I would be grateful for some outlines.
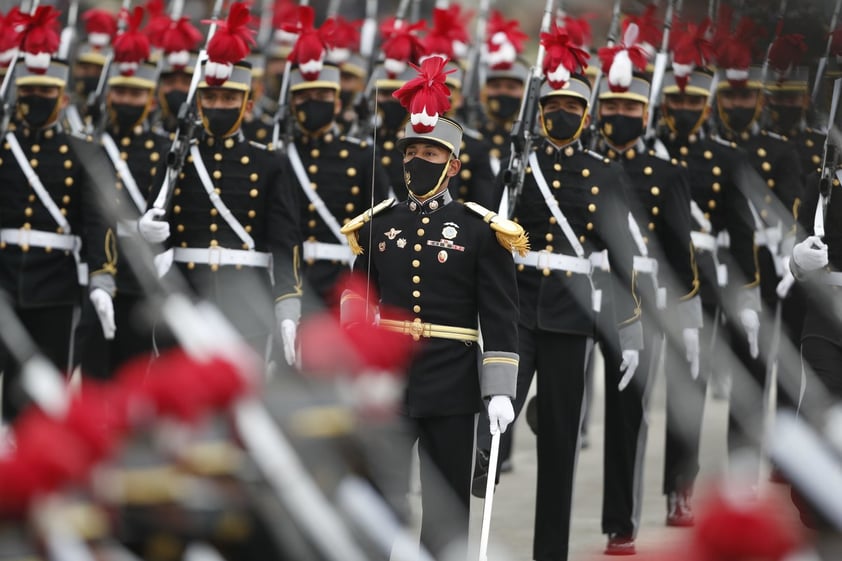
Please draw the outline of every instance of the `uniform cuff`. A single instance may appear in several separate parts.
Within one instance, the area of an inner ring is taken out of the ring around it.
[[[679,302],[676,308],[676,312],[678,315],[680,326],[683,328],[700,328],[703,326],[701,298],[697,295],[687,300]]]
[[[101,289],[106,291],[113,298],[116,294],[116,282],[114,278],[111,274],[96,274],[91,276],[90,277],[88,283],[89,292],[90,292],[96,289]]]
[[[480,376],[480,388],[483,399],[496,395],[502,395],[515,399],[519,355],[515,353],[496,351],[488,351],[483,354],[483,358]]]
[[[634,322],[634,323],[621,327],[618,331],[621,350],[640,350],[644,348],[642,324],[638,321]]]
[[[289,319],[293,321],[297,324],[301,316],[301,299],[296,297],[294,298],[286,298],[275,303],[275,314],[278,321]]]
[[[737,296],[737,310],[750,309],[759,312],[761,309],[760,292],[759,287],[753,287],[741,290]]]

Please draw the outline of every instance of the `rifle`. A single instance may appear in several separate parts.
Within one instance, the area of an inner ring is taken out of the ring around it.
[[[644,139],[651,141],[655,134],[655,114],[661,98],[659,94],[661,89],[668,62],[669,55],[668,53],[670,32],[675,8],[675,0],[669,0],[667,6],[664,23],[664,29],[661,46],[656,55],[650,90],[648,113]]]
[[[171,147],[167,155],[167,168],[162,186],[153,204],[154,208],[167,210],[174,186],[183,167],[189,148],[190,143],[194,136],[198,121],[196,110],[196,95],[201,76],[203,64],[208,61],[207,47],[216,30],[217,24],[222,8],[223,0],[215,0],[211,17],[211,23],[205,43],[197,58],[186,100],[180,106],[177,117],[178,124]]]
[[[543,73],[543,60],[545,56],[545,47],[539,43],[535,64],[530,68],[530,77],[522,99],[518,116],[512,127],[511,134],[512,148],[507,169],[503,171],[503,181],[509,191],[509,215],[514,211],[515,204],[522,190],[527,159],[531,151],[534,127],[537,114],[541,86],[544,78]],[[553,14],[553,0],[546,0],[541,27],[541,33],[549,32]]]
[[[812,105],[816,104],[821,84],[830,54],[833,38],[832,33],[836,27],[842,5],[842,0],[837,0],[834,9],[830,22],[829,34],[824,55],[819,59],[817,67],[816,75],[812,92],[811,99]]]
[[[617,42],[620,24],[621,10],[621,0],[614,0],[612,12],[612,16],[607,35],[606,46],[611,47]],[[596,115],[597,98],[599,91],[599,86],[602,76],[602,70],[600,65],[596,73],[589,103],[589,109],[592,120],[594,120]]]
[[[289,85],[291,69],[291,63],[288,57],[285,61],[283,75],[277,103],[277,110],[274,119],[274,123],[272,137],[272,145],[283,153],[285,147],[292,137],[292,123],[290,118],[290,105],[288,99]],[[302,0],[299,6],[308,6],[309,0]],[[281,132],[283,129],[283,142],[281,142]]]
[[[837,112],[842,88],[842,78],[837,78],[834,82],[823,153],[821,172],[819,183],[819,201],[814,220],[814,234],[820,237],[824,237],[825,233],[824,223],[832,192],[833,176],[839,155],[839,147],[833,133],[835,117]]]
[[[483,62],[483,53],[486,47],[487,23],[491,0],[480,0],[476,23],[476,30],[468,57],[468,69],[463,81],[462,93],[464,118],[469,127],[477,128],[482,119],[483,110],[478,95],[485,81],[485,68]]]
[[[96,89],[90,93],[86,102],[86,111],[85,113],[88,118],[88,122],[87,126],[88,132],[96,134],[97,139],[105,126],[106,114],[106,88],[108,79],[113,62],[114,52],[112,48],[106,56],[97,84]],[[117,35],[126,29],[126,19],[129,15],[129,11],[131,4],[131,0],[122,0],[121,10],[118,19],[118,24]]]
[[[78,15],[79,0],[72,0],[69,5],[68,12],[68,17],[66,25],[61,33],[59,48],[57,54],[58,58],[68,60],[71,48],[75,40]]]
[[[261,51],[265,51],[271,40],[272,32],[273,0],[263,0],[260,4],[260,15],[258,31],[256,38],[256,42]]]
[[[0,86],[0,102],[2,102],[2,106],[0,106],[0,136],[5,136],[11,116],[11,105],[9,95],[9,90],[15,73],[15,69],[20,57],[20,45],[23,45],[24,36],[21,35],[18,48],[7,69]],[[39,0],[33,0],[28,13],[33,16],[39,5]]]

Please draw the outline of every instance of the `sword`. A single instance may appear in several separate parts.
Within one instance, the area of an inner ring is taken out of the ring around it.
[[[487,561],[487,549],[488,545],[494,492],[497,470],[501,434],[499,430],[492,437],[484,503],[479,550],[478,561]]]

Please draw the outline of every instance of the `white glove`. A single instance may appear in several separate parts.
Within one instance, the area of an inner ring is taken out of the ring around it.
[[[513,406],[511,400],[508,396],[500,395],[491,396],[488,406],[488,414],[490,422],[490,433],[493,435],[499,431],[501,434],[505,432],[509,424],[513,421],[515,416]]]
[[[799,269],[805,272],[814,271],[826,266],[828,263],[828,249],[826,244],[817,236],[810,236],[793,247],[792,254],[792,260]]]
[[[790,258],[786,256],[782,258],[782,268],[784,272],[782,279],[779,282],[776,287],[776,293],[780,299],[785,299],[792,287],[795,281],[795,278],[790,268]]]
[[[138,229],[142,237],[146,240],[152,243],[160,243],[168,239],[170,235],[170,226],[168,222],[164,220],[160,220],[165,214],[164,209],[152,208],[143,214],[138,222]]]
[[[757,358],[759,354],[759,345],[758,341],[759,333],[759,318],[757,312],[754,310],[746,308],[740,311],[740,315],[739,315],[741,323],[746,332],[748,340],[751,358]]]
[[[296,340],[297,324],[291,319],[282,319],[279,328],[284,351],[285,359],[288,365],[294,365],[296,358]]]
[[[90,292],[89,296],[102,327],[103,333],[106,340],[111,340],[115,337],[116,327],[114,313],[113,299],[107,291],[101,288],[95,288]]]
[[[684,328],[682,331],[686,355],[686,359],[690,365],[691,376],[694,381],[698,378],[700,367],[700,353],[699,332],[699,328]]]
[[[618,385],[618,389],[622,391],[626,388],[632,379],[639,365],[639,350],[622,350],[622,356],[623,360],[620,366],[620,372],[623,372],[624,374]]]

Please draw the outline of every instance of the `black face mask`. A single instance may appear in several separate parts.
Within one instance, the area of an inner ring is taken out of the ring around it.
[[[179,90],[173,90],[164,94],[164,103],[165,107],[163,107],[165,113],[173,117],[177,117],[179,111],[181,106],[187,99],[187,93]]]
[[[416,156],[403,164],[405,184],[408,190],[416,196],[424,196],[436,190],[441,184],[445,176],[445,171],[448,166],[448,162],[441,164],[433,163]]]
[[[125,104],[119,104],[115,103],[111,105],[111,116],[117,129],[122,132],[127,132],[140,123],[145,114],[146,106],[140,106]]]
[[[572,141],[576,135],[580,132],[582,121],[584,117],[567,111],[563,109],[560,109],[552,112],[543,114],[545,127],[549,136],[555,140],[566,142]]]
[[[85,77],[77,78],[76,85],[75,85],[77,94],[83,98],[87,98],[89,94],[95,91],[99,82],[99,76],[87,76]]]
[[[283,73],[278,74],[270,74],[266,76],[264,95],[270,99],[275,101],[279,98],[283,77]]]
[[[203,107],[202,112],[204,116],[203,120],[207,131],[212,135],[216,137],[222,137],[227,134],[230,134],[240,118],[241,112],[241,108],[222,108],[204,109]]]
[[[741,108],[723,109],[727,122],[727,126],[732,130],[739,133],[747,129],[753,122],[755,115],[755,108]]]
[[[22,117],[31,128],[40,128],[46,125],[55,112],[58,102],[58,98],[47,98],[36,95],[18,96],[17,104]]]
[[[521,103],[521,99],[517,97],[506,95],[497,95],[493,96],[489,96],[487,103],[489,115],[494,118],[503,121],[511,120],[519,111]]]
[[[295,109],[296,120],[301,128],[308,133],[316,133],[328,126],[334,121],[335,102],[310,99],[298,105]]]
[[[348,108],[352,103],[356,92],[352,91],[340,91],[340,97],[341,107],[344,109]]]
[[[607,116],[601,117],[599,123],[599,130],[611,145],[618,147],[624,147],[641,136],[643,133],[643,120],[640,118],[616,114]]]
[[[407,117],[408,113],[402,105],[396,101],[389,101],[387,102],[381,102],[379,105],[381,116],[381,128],[390,131],[399,131]]]
[[[802,107],[794,106],[770,105],[770,112],[774,123],[783,134],[788,134],[795,130],[800,124],[804,115],[804,111]]]
[[[671,126],[678,137],[685,138],[694,132],[697,125],[701,121],[703,110],[675,109],[669,109],[668,114],[669,118],[667,122],[671,122]]]

